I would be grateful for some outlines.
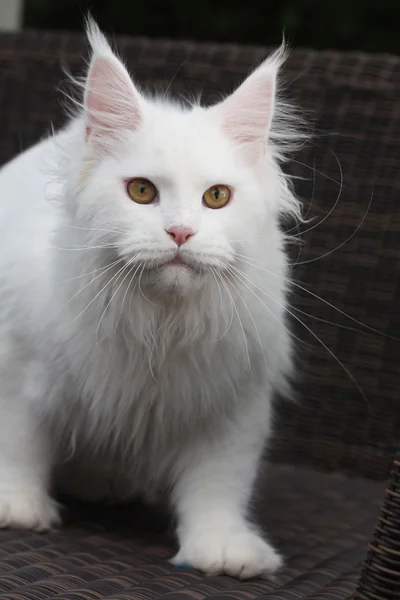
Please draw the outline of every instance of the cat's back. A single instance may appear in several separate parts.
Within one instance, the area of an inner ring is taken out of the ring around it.
[[[57,138],[52,137],[44,140],[17,156],[0,169],[0,245],[4,248],[4,244],[11,240],[16,241],[16,237],[23,234],[26,242],[49,224],[47,220],[55,211],[51,199],[55,197],[57,186],[55,179],[58,149]],[[19,238],[18,243],[22,244],[23,240]]]
[[[9,320],[17,311],[23,300],[27,306],[27,298],[32,305],[38,294],[47,293],[50,268],[50,250],[52,243],[52,235],[59,217],[55,200],[58,186],[55,176],[56,167],[59,160],[58,137],[46,139],[19,155],[0,169],[0,279],[1,317],[6,309]]]

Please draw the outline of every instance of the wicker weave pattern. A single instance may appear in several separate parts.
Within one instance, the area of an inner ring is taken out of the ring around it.
[[[354,600],[373,600],[377,598],[400,598],[400,451],[394,462],[393,468],[385,499],[374,535],[369,547],[368,555],[361,576],[359,585]]]
[[[206,578],[194,571],[178,570],[169,565],[166,559],[172,555],[175,545],[168,535],[168,522],[139,507],[116,510],[78,507],[69,515],[64,530],[44,535],[16,532],[0,532],[0,592],[0,597],[9,600],[96,600],[102,598],[117,600],[153,600],[164,597],[170,600],[198,600],[247,599],[296,600],[307,598],[333,600],[349,597],[354,590],[369,538],[378,515],[384,484],[334,474],[327,476],[302,468],[274,466],[261,486],[256,510],[260,521],[287,559],[287,566],[274,582],[255,581],[240,583],[229,577]]]

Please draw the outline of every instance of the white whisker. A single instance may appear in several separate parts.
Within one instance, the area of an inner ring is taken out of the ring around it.
[[[187,62],[188,59],[185,59],[178,67],[174,73],[166,88],[162,97],[162,101],[163,99],[164,101],[167,96],[171,86],[175,79],[177,75],[182,68]]]
[[[240,317],[239,311],[238,311],[232,295],[226,283],[223,278],[221,273],[220,272],[221,278],[221,282],[230,298],[232,303],[232,305],[238,319],[239,323],[242,333],[244,341],[250,372],[252,371],[251,364],[250,356],[246,337],[242,321]]]
[[[313,184],[311,198],[309,202],[307,210],[305,214],[302,218],[302,222],[307,222],[307,217],[313,203],[315,190],[315,171],[313,171]],[[296,225],[290,229],[284,232],[286,236],[290,234],[294,229],[299,229],[299,223],[296,223]],[[315,157],[314,159],[314,168],[315,166]]]
[[[142,297],[150,304],[160,309],[162,309],[162,307],[149,299],[143,292],[141,285],[141,278],[142,278],[145,266],[145,264],[143,264],[143,267],[139,275],[139,279],[138,283],[139,291]]]
[[[119,279],[124,273],[127,269],[127,272],[112,295],[109,301],[105,307],[102,313],[97,326],[95,336],[97,340],[97,338],[100,327],[104,317],[113,300],[117,294],[126,279],[130,273],[130,268],[135,261],[136,257],[131,258],[120,271],[115,283],[117,283]]]
[[[101,271],[106,271],[108,267],[111,267],[119,263],[122,259],[118,259],[118,260],[111,262],[113,263],[108,263],[107,265],[100,267],[90,272],[84,273],[77,276],[73,278],[67,280],[59,281],[58,284],[64,284],[69,283],[88,276]]]
[[[357,381],[354,376],[338,357],[334,353],[319,337],[318,335],[314,333],[310,327],[309,327],[296,315],[286,306],[285,310],[305,328],[322,346],[334,359],[338,363],[354,384],[362,396],[371,411],[371,406],[367,397],[360,385]],[[242,276],[246,278],[251,284],[277,304],[281,306],[281,304],[264,290],[256,284],[244,273],[234,267],[238,271],[240,272]]]
[[[398,342],[400,341],[400,339],[385,333],[366,324],[351,316],[317,294],[316,294],[302,285],[300,285],[297,281],[269,270],[261,267],[254,263],[252,259],[243,255],[237,255],[242,262],[276,277],[282,279],[291,285],[309,294],[339,313],[367,330],[364,333],[370,332]]]
[[[220,303],[220,309],[222,312],[223,308],[223,301],[221,287],[219,284],[218,280],[216,279],[215,270],[212,266],[210,269],[216,283],[217,288],[219,293]]]
[[[324,222],[325,222],[334,211],[338,204],[341,196],[344,185],[343,173],[340,161],[334,153],[334,155],[337,161],[339,167],[340,177],[340,185],[338,193],[334,204],[327,214],[319,221],[304,231],[293,235],[292,237],[302,236],[306,234],[322,224]],[[293,263],[296,264],[302,264],[300,263]]]
[[[64,308],[74,299],[80,294],[90,285],[99,278],[106,273],[115,266],[120,263],[125,259],[121,258],[108,265],[109,266],[104,268],[104,270],[103,268],[101,273],[100,273],[81,288],[64,304],[62,308]]]
[[[131,278],[127,287],[121,303],[121,315],[122,313],[124,304],[126,297],[131,285],[134,280],[135,276],[137,273],[141,265],[140,261],[137,266],[133,271]],[[136,285],[137,282],[135,282],[135,285],[132,291],[132,295],[133,295]],[[136,258],[140,258],[139,257],[141,253],[139,253]],[[130,304],[129,306],[129,315],[130,313]]]
[[[113,277],[109,280],[107,282],[95,296],[91,300],[86,306],[73,320],[74,321],[80,318],[100,295],[102,292],[106,290],[106,289],[119,274],[124,267],[121,267]]]
[[[339,185],[340,185],[340,182],[320,171],[319,170],[312,167],[296,159],[292,158],[292,162],[304,167],[322,176],[328,180]]]
[[[154,372],[152,362],[153,355],[154,349],[157,345],[154,333],[150,327],[149,334],[153,342],[149,349],[148,362],[149,370],[154,381],[157,383],[157,379]],[[142,269],[139,274],[138,285],[139,291],[141,295],[146,301],[155,306],[159,306],[149,300],[144,294],[141,287],[141,278],[143,274],[145,265],[144,263]],[[157,307],[160,308],[162,307]],[[161,323],[160,326],[161,328]]]
[[[350,236],[349,236],[341,243],[331,250],[317,257],[301,262],[295,263],[297,265],[303,265],[311,263],[326,257],[338,250],[351,240],[356,234],[359,230],[363,224],[367,216],[371,206],[373,198],[374,191],[372,191],[370,200],[367,207],[366,211],[363,216],[362,219]]]
[[[238,296],[242,302],[251,320],[255,330],[257,336],[264,362],[267,366],[267,363],[263,345],[261,339],[258,329],[253,316],[248,306],[239,291],[237,287],[231,281],[231,284],[234,288]],[[235,274],[233,270],[228,265],[227,270],[234,278],[236,282],[238,278],[235,278]]]
[[[229,301],[230,299],[231,311],[231,315],[229,323],[225,331],[220,337],[215,340],[212,340],[208,343],[215,343],[223,339],[230,329],[231,328],[234,316],[234,312],[233,305],[231,297],[227,294]],[[211,267],[211,271],[213,275],[217,285],[220,295],[221,305],[221,310],[223,302],[222,299],[222,294],[218,281],[217,276],[220,280],[222,278],[221,277],[220,273],[212,268]]]
[[[275,314],[272,310],[258,295],[243,279],[239,279],[239,275],[235,275],[239,282],[246,287],[259,301],[268,311],[274,319],[281,327],[285,329],[290,336],[298,342],[302,344],[305,344],[304,340],[295,335]],[[244,275],[240,270],[235,267],[231,267],[236,271],[242,276]],[[249,280],[254,287],[255,285],[249,278]]]
[[[66,224],[69,228],[81,231],[107,233],[118,234],[125,233],[123,230],[106,228],[102,228],[82,227],[70,224]],[[110,227],[109,224],[108,227]]]
[[[51,246],[52,249],[62,251],[76,251],[104,249],[114,249],[118,247],[118,245],[116,244],[107,244],[109,245],[105,245],[83,246],[79,245],[68,247],[63,247]]]

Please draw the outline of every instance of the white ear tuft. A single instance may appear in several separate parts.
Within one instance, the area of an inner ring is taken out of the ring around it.
[[[87,34],[92,50],[92,56],[86,81],[84,100],[84,110],[86,125],[87,139],[92,137],[94,141],[104,142],[110,138],[118,138],[123,131],[138,129],[142,120],[142,100],[123,64],[113,52],[105,37],[100,31],[96,23],[90,18],[87,27]]]
[[[217,116],[225,133],[234,140],[245,147],[245,150],[253,156],[260,156],[264,151],[275,110],[276,90],[277,75],[286,53],[284,45],[265,61],[227,98],[221,103],[211,109]]]
[[[101,31],[94,19],[91,17],[89,17],[86,22],[86,33],[93,55],[109,56],[113,58],[114,54],[105,36]]]

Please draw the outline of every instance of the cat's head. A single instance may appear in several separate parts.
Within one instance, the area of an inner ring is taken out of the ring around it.
[[[255,70],[233,94],[214,106],[182,105],[160,97],[149,99],[137,89],[123,64],[114,53],[93,22],[89,28],[89,38],[93,51],[85,86],[81,135],[85,138],[79,169],[79,213],[88,229],[97,230],[97,241],[112,245],[116,253],[141,274],[143,283],[160,291],[185,295],[198,291],[206,283],[229,271],[241,256],[253,259],[268,247],[268,238],[276,235],[279,212],[298,208],[278,164],[279,150],[271,138],[271,125],[276,116],[276,79],[283,51],[276,53]]]

